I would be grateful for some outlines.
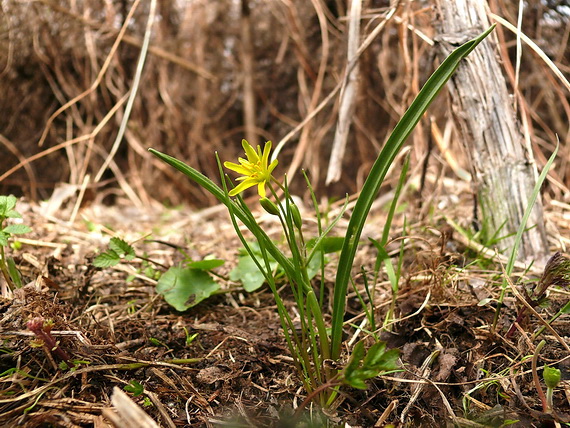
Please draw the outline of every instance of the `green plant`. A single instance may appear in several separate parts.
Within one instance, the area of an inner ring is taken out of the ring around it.
[[[199,333],[190,334],[185,326],[183,329],[185,333],[185,343],[188,348],[197,337],[198,337]]]
[[[553,390],[557,387],[561,380],[561,374],[560,370],[550,367],[546,365],[543,370],[543,378],[547,388],[547,392],[545,396],[540,383],[538,375],[538,369],[537,365],[539,355],[546,343],[543,339],[536,347],[532,357],[532,371],[533,381],[539,397],[541,401],[543,410],[546,414],[552,412],[553,408]]]
[[[100,268],[103,268],[115,266],[122,261],[132,261],[136,256],[135,252],[133,247],[125,241],[116,237],[110,239],[108,251],[100,253],[93,261],[93,265]]]
[[[332,405],[338,392],[333,381],[339,379],[339,371],[325,363],[329,359],[339,361],[341,353],[347,289],[352,273],[353,263],[363,227],[373,202],[377,195],[390,166],[404,143],[431,103],[465,57],[492,31],[493,26],[481,35],[458,48],[446,59],[428,80],[416,98],[396,126],[374,164],[364,184],[352,213],[342,244],[333,292],[332,322],[329,334],[322,310],[323,290],[309,281],[308,266],[313,257],[323,257],[322,244],[344,211],[339,214],[326,228],[322,227],[321,216],[315,203],[319,232],[312,249],[308,246],[303,233],[303,223],[297,207],[290,196],[286,179],[282,184],[271,175],[278,162],[269,162],[270,141],[263,148],[254,149],[245,140],[241,142],[248,159],[240,158],[238,164],[226,162],[226,167],[242,175],[239,186],[229,189],[232,183],[223,172],[221,162],[217,159],[222,180],[222,189],[201,173],[177,159],[152,149],[151,153],[180,171],[215,196],[228,210],[237,235],[258,269],[262,272],[274,296],[283,331],[296,367],[307,392],[324,406]],[[240,194],[246,187],[257,186],[261,205],[267,212],[278,217],[283,229],[289,254],[283,253],[261,228]],[[301,325],[300,329],[294,324],[278,292],[272,266],[275,262],[282,268],[294,298]],[[351,361],[348,379],[345,372],[344,378],[350,384],[361,386],[369,374],[375,376],[383,370],[366,370],[368,360],[360,358],[364,351],[355,347],[357,354]],[[246,226],[256,239],[260,254],[256,256],[254,250],[242,234],[238,220]],[[379,343],[372,346],[372,355],[383,355],[385,345]],[[266,187],[275,202],[267,198]],[[370,361],[376,361],[376,357],[370,357]]]
[[[384,225],[382,236],[380,241],[370,238],[369,239],[378,252],[374,269],[374,278],[373,283],[377,284],[380,268],[383,263],[391,286],[392,295],[392,299],[384,321],[384,328],[389,328],[390,323],[394,314],[396,302],[398,296],[400,275],[403,258],[404,240],[401,241],[398,264],[394,267],[386,249],[386,245],[388,244],[389,234],[393,218],[402,189],[404,185],[409,167],[409,156],[407,156],[401,171],[388,212],[388,216]],[[374,308],[372,304],[374,297],[374,287],[370,292],[367,286],[366,290],[371,304],[371,310],[366,313],[370,313],[369,320],[372,330],[376,330],[374,316]],[[405,235],[406,223],[404,220],[404,233]]]
[[[132,246],[125,241],[117,237],[112,237],[109,243],[109,248],[95,258],[93,262],[94,266],[102,268],[111,267],[123,262],[130,262],[136,258],[140,259],[147,264],[151,263],[168,270],[159,275],[156,287],[156,291],[163,296],[167,303],[180,311],[186,310],[196,305],[219,291],[220,286],[212,277],[210,271],[224,264],[224,260],[214,259],[206,259],[199,261],[194,261],[185,253],[179,249],[185,257],[183,261],[177,265],[169,268],[146,257],[137,254]],[[157,270],[151,269],[150,273],[155,276]],[[133,311],[132,306],[128,309]],[[145,270],[149,269],[148,264]]]
[[[376,342],[366,352],[363,341],[359,341],[354,347],[349,360],[345,367],[326,383],[321,385],[310,394],[306,398],[296,410],[294,418],[298,419],[302,411],[320,391],[332,388],[336,388],[343,384],[350,387],[363,390],[367,389],[366,381],[382,374],[388,374],[399,370],[397,363],[399,356],[399,350],[395,349],[387,350],[385,342]]]
[[[359,196],[348,225],[335,282],[331,341],[331,359],[338,359],[340,355],[342,339],[342,328],[346,302],[345,297],[348,283],[351,273],[352,262],[355,256],[362,229],[373,202],[387,173],[389,168],[400,149],[430,104],[459,65],[460,61],[464,58],[493,30],[494,25],[478,37],[466,43],[452,52],[428,80],[416,98],[396,126],[385,144],[383,149],[372,167]]]
[[[135,380],[131,380],[128,384],[123,387],[123,389],[127,392],[131,393],[135,397],[142,395],[144,392],[144,388],[139,382]]]
[[[7,219],[18,219],[22,218],[21,214],[15,210],[17,202],[17,198],[11,195],[7,196],[0,196],[0,270],[9,288],[12,289],[22,286],[20,274],[12,258],[6,256],[5,247],[8,247],[12,235],[22,234],[31,232],[31,227],[21,224],[5,224]]]
[[[556,320],[562,315],[570,313],[570,301],[569,301],[553,316],[551,318],[548,322],[549,325],[553,323]],[[533,341],[539,336],[543,333],[546,328],[547,327],[543,325],[534,333],[531,339],[531,341]]]
[[[397,360],[399,357],[399,350],[395,349],[386,350],[386,344],[383,342],[378,342],[371,346],[366,353],[363,342],[358,342],[353,349],[349,362],[341,373],[340,380],[344,383],[354,388],[361,389],[367,389],[365,381],[373,378],[382,373],[387,373],[397,369]]]
[[[246,248],[242,248],[239,252],[237,265],[230,271],[229,276],[230,280],[241,282],[245,291],[252,292],[260,288],[265,282],[265,276],[255,263],[254,258],[260,259],[263,256],[259,246],[256,242],[247,242],[248,245],[253,254],[253,258],[248,252]],[[339,251],[342,245],[342,238],[332,237],[326,237],[321,243],[321,247],[308,263],[307,268],[308,279],[312,280],[322,269],[328,259],[323,255]],[[274,273],[274,278],[278,279],[285,276],[285,272],[275,259],[269,254],[270,267]],[[312,239],[307,242],[307,248],[311,249],[315,246],[316,239]]]
[[[546,298],[546,292],[550,287],[555,286],[568,287],[570,284],[570,260],[561,253],[557,251],[549,260],[546,265],[543,274],[531,293],[525,293],[525,301],[533,308],[538,306],[543,303]],[[516,331],[516,325],[521,323],[526,314],[527,307],[523,306],[519,310],[515,321],[505,336],[510,339]],[[558,316],[562,315],[567,310],[564,306]]]
[[[65,369],[74,368],[76,365],[66,351],[58,343],[51,333],[53,326],[53,321],[44,319],[43,317],[35,317],[27,322],[26,327],[34,333],[38,340],[36,346],[43,347],[46,353],[52,353],[58,357],[65,365]]]
[[[509,367],[497,373],[493,373],[481,368],[479,370],[484,374],[485,380],[477,384],[469,390],[463,393],[462,403],[464,412],[466,417],[475,413],[471,410],[469,404],[474,400],[472,396],[475,392],[482,390],[485,391],[491,387],[495,388],[497,397],[501,397],[506,401],[511,400],[504,390],[500,380],[509,375]]]
[[[88,365],[92,363],[89,361],[77,359],[72,359],[71,362],[74,365],[69,365],[68,363],[64,361],[60,361],[58,365],[59,368],[63,371],[65,371],[70,370],[71,372],[75,371],[80,368],[81,365]]]
[[[218,282],[212,277],[209,271],[225,263],[221,260],[211,259],[210,260],[194,261],[189,261],[183,262],[176,266],[171,267],[165,272],[161,276],[156,285],[156,291],[163,296],[167,303],[180,311],[184,311],[196,305],[202,301],[219,292],[220,286]]]
[[[546,387],[547,387],[546,398],[547,411],[553,411],[553,393],[554,389],[558,386],[561,380],[561,370],[552,367],[545,366],[543,370],[543,377]]]
[[[123,388],[126,392],[131,393],[134,397],[138,397],[144,394],[145,390],[143,385],[136,380],[133,379],[126,385]],[[145,407],[148,407],[152,406],[152,402],[146,394],[143,398],[143,403],[141,404]]]

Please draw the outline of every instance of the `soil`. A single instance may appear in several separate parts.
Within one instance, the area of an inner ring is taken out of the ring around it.
[[[74,222],[62,221],[71,210],[46,217],[46,207],[20,202],[17,207],[34,232],[26,235],[20,250],[9,250],[28,284],[0,299],[2,350],[0,357],[0,424],[6,427],[101,427],[328,426],[496,426],[552,426],[570,421],[570,360],[568,352],[570,320],[566,314],[553,324],[554,330],[542,334],[547,343],[538,357],[539,376],[545,363],[561,369],[563,381],[554,392],[554,413],[545,413],[532,376],[532,356],[539,341],[529,339],[539,323],[535,315],[529,317],[511,341],[504,337],[521,303],[508,296],[496,330],[491,329],[496,303],[481,301],[499,296],[502,273],[501,260],[484,259],[440,217],[410,225],[396,308],[397,321],[380,333],[389,348],[400,348],[402,371],[370,380],[366,392],[343,387],[339,403],[332,409],[320,410],[311,402],[299,419],[292,415],[306,397],[280,329],[275,303],[268,289],[249,294],[226,277],[236,263],[239,244],[224,213],[216,208],[199,213],[152,208],[142,213],[125,204],[112,207],[94,206],[83,208]],[[138,253],[169,267],[183,258],[179,251],[166,244],[181,246],[195,261],[211,254],[227,262],[215,271],[223,292],[182,313],[175,310],[155,291],[153,273],[147,263],[137,261],[102,270],[92,266],[93,257],[104,249],[110,236],[119,236],[134,245]],[[364,330],[357,333],[353,326],[362,323],[363,311],[355,292],[348,295],[347,350],[360,338],[372,345]],[[28,328],[28,321],[37,318],[51,322],[56,345],[51,348]],[[390,285],[381,277],[376,290],[376,320],[383,320],[390,301]],[[568,301],[568,289],[551,292],[549,307],[536,309],[546,320]],[[363,243],[355,264],[373,270],[375,258],[373,247]],[[379,237],[383,223],[380,212],[373,215],[365,234]],[[278,225],[264,216],[266,230],[278,237]],[[334,255],[327,268],[327,281],[334,279]],[[526,277],[535,279],[541,270],[529,270]],[[121,414],[144,410],[121,420]],[[392,244],[396,258],[399,240]],[[403,234],[400,226],[393,237]],[[346,363],[347,352],[338,364]],[[291,298],[289,310],[295,315]]]

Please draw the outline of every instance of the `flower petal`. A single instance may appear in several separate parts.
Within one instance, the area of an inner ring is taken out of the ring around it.
[[[261,181],[263,182],[259,182],[258,187],[258,194],[259,194],[261,198],[265,198],[266,196],[265,181]]]
[[[271,174],[279,162],[275,159],[268,165],[270,157],[270,153],[272,146],[272,141],[267,141],[262,149],[258,144],[255,149],[243,138],[242,145],[247,158],[238,157],[239,164],[231,162],[225,162],[224,165],[227,168],[240,174],[241,176],[235,179],[239,184],[229,192],[229,196],[234,196],[243,191],[256,185],[258,186],[258,193],[263,199],[266,195],[266,186],[273,178]]]
[[[259,157],[256,152],[250,144],[244,139],[242,141],[242,146],[244,150],[249,161],[250,162],[255,164],[256,163],[260,160]]]
[[[267,169],[268,173],[268,175],[271,175],[272,172],[278,164],[278,160],[276,159],[271,162]]]
[[[245,190],[256,185],[258,183],[254,180],[246,180],[237,185],[236,187],[229,191],[229,196],[235,196]]]
[[[262,167],[264,170],[267,169],[268,162],[269,158],[269,154],[272,146],[272,142],[268,140],[265,144],[263,151],[261,162]]]
[[[240,165],[227,161],[225,163],[224,161],[224,166],[228,169],[243,175],[248,175],[252,172],[250,170]]]
[[[238,157],[238,160],[240,164],[246,167],[250,167],[254,165],[246,159],[242,158],[243,157]]]

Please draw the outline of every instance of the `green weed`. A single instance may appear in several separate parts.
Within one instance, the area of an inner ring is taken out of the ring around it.
[[[22,286],[20,274],[12,258],[6,256],[5,247],[8,247],[12,236],[31,232],[31,228],[23,224],[6,224],[7,219],[22,219],[21,214],[15,210],[17,202],[17,198],[11,195],[9,196],[0,196],[0,269],[9,289],[13,290]]]
[[[212,277],[211,270],[223,265],[225,261],[218,259],[206,259],[199,261],[192,260],[186,253],[179,249],[185,257],[182,262],[175,266],[169,268],[148,258],[144,255],[138,255],[133,247],[125,241],[117,237],[112,237],[109,243],[109,248],[94,259],[93,263],[95,267],[105,268],[114,266],[122,262],[130,262],[137,258],[142,260],[145,265],[145,273],[152,278],[157,278],[156,291],[163,296],[167,303],[180,311],[184,311],[219,292],[220,284]],[[159,272],[149,264],[157,265],[167,270],[163,273]],[[128,310],[132,311],[132,304]]]

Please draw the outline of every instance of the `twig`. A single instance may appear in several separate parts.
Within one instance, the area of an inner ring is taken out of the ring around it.
[[[116,39],[97,77],[91,86],[85,91],[63,105],[50,116],[47,122],[43,133],[38,143],[39,147],[43,146],[53,122],[57,116],[74,104],[91,93],[98,87],[110,64],[113,57],[119,46],[135,12],[141,0],[135,0],[132,6]]]
[[[541,386],[537,371],[537,364],[538,356],[541,350],[544,346],[546,342],[543,339],[537,346],[533,355],[532,362],[532,375],[535,386],[536,389],[542,404],[543,411],[546,412],[548,409],[547,399]]]
[[[113,159],[118,149],[125,132],[126,128],[138,89],[150,42],[150,38],[154,22],[157,3],[157,0],[151,0],[149,13],[142,46],[135,74],[129,96],[116,138],[114,142],[111,150],[104,163],[94,178],[94,182],[98,182]],[[130,19],[127,17],[126,22]],[[132,9],[136,8],[133,5]],[[128,13],[134,12],[132,10]]]
[[[534,316],[536,316],[540,323],[544,325],[556,338],[561,345],[570,353],[570,346],[566,342],[547,321],[538,314],[531,304],[529,304],[516,288],[510,279],[510,278],[506,277],[509,285],[513,293],[526,307]]]

